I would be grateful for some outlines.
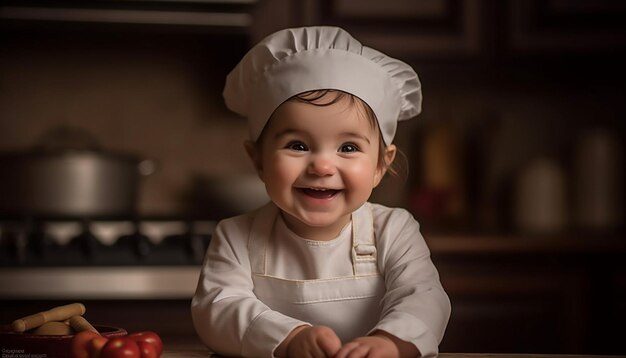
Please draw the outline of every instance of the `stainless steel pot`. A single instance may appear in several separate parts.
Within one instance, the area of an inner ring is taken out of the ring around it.
[[[75,148],[60,148],[40,147],[34,150],[0,154],[0,214],[15,216],[77,217],[85,218],[121,216],[135,214],[139,186],[141,161],[136,156],[109,152],[97,149]]]

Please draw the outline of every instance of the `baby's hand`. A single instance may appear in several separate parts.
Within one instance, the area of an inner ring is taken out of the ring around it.
[[[388,338],[380,336],[369,336],[365,337],[359,337],[344,345],[333,358],[344,358],[348,357],[353,358],[365,357],[370,358],[396,358],[401,357],[397,346]]]
[[[343,346],[333,358],[358,358],[362,357],[373,358],[394,358],[419,357],[419,352],[413,344],[403,341],[392,335],[383,331],[375,331],[372,335],[364,337],[357,338]]]
[[[331,328],[324,326],[308,326],[306,327],[300,327],[295,330],[293,335],[287,344],[286,351],[286,356],[292,358],[310,357],[313,358],[322,358],[333,357],[341,347],[341,342],[337,335]]]

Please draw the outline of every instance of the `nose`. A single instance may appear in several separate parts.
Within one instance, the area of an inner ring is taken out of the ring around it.
[[[308,167],[308,173],[313,175],[320,176],[333,176],[336,172],[336,167],[334,162],[329,158],[325,155],[321,154],[317,154],[312,156]]]

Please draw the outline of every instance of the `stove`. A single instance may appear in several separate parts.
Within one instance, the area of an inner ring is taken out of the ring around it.
[[[0,299],[84,299],[189,298],[194,292],[204,255],[217,222],[212,220],[165,218],[117,219],[70,219],[12,219],[0,220]]]
[[[10,220],[0,221],[0,267],[71,266],[167,265],[192,265],[201,263],[215,225],[215,221],[163,219],[116,220]]]

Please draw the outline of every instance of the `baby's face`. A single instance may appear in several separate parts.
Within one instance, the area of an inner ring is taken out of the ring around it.
[[[385,171],[378,163],[379,143],[379,132],[365,116],[361,108],[345,98],[338,102],[327,106],[318,106],[293,100],[287,101],[278,108],[265,128],[257,157],[257,166],[261,178],[265,183],[269,196],[283,212],[286,223],[297,235],[314,240],[329,240],[334,238],[349,221],[351,213],[368,200],[374,187],[379,183]]]

